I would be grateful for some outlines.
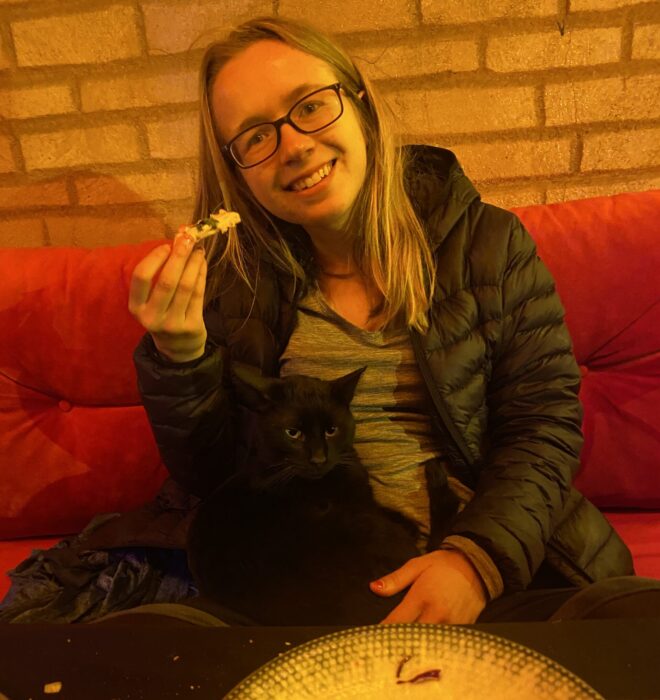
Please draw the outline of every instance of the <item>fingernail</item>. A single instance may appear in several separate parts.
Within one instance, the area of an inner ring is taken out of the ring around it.
[[[177,235],[175,238],[175,242],[180,241],[179,245],[181,245],[188,249],[192,248],[195,242],[193,238],[188,234],[182,233]]]
[[[383,581],[379,579],[371,583],[372,588],[378,591],[383,591],[385,586]]]

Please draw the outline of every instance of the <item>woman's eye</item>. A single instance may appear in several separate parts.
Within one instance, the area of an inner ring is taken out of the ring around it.
[[[338,432],[338,428],[333,426],[334,427],[330,427],[325,430],[325,435],[328,437],[333,437]]]
[[[253,147],[258,145],[266,138],[266,134],[262,132],[258,132],[251,135],[246,144],[248,148]]]
[[[300,439],[302,435],[302,433],[299,429],[287,428],[286,427],[285,432],[289,438],[294,439]]]
[[[310,115],[316,111],[320,106],[318,102],[310,102],[303,103],[299,108],[299,114],[302,118]]]

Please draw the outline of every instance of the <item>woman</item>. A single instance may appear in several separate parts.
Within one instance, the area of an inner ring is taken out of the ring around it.
[[[410,516],[427,536],[430,507],[422,473],[427,460],[440,460],[462,507],[440,548],[417,557],[370,586],[374,594],[386,596],[409,589],[384,622],[469,622],[489,620],[548,619],[564,603],[580,616],[580,590],[606,605],[610,594],[656,585],[634,578],[630,553],[600,513],[571,487],[582,442],[578,396],[579,376],[553,282],[520,222],[510,213],[483,203],[449,151],[427,147],[396,148],[385,105],[349,57],[315,29],[281,18],[262,18],[241,25],[226,40],[209,46],[201,66],[201,127],[199,188],[194,219],[205,218],[219,206],[240,212],[242,223],[227,235],[205,239],[203,248],[184,235],[152,251],[134,269],[129,308],[147,331],[135,354],[140,390],[163,460],[172,475],[155,502],[135,513],[94,522],[72,546],[88,571],[94,606],[77,596],[65,619],[87,620],[122,606],[185,599],[191,594],[184,574],[175,575],[193,507],[236,468],[244,452],[227,376],[232,359],[252,364],[268,375],[295,373],[330,378],[367,365],[352,404],[357,423],[356,448],[379,501]],[[24,621],[41,619],[25,611],[39,595],[19,599]],[[97,582],[120,580],[99,603]],[[127,559],[145,546],[150,548],[126,576]],[[112,549],[113,557],[95,564],[99,549]],[[49,590],[46,608],[62,615]],[[61,567],[71,565],[70,552],[65,551]],[[10,609],[2,619],[19,619]]]
[[[536,255],[532,241],[513,214],[483,204],[449,151],[418,146],[397,151],[382,103],[354,63],[326,37],[303,25],[274,17],[250,21],[206,51],[201,70],[201,125],[200,182],[195,217],[206,217],[218,205],[240,212],[243,224],[225,238],[206,241],[204,252],[184,236],[150,253],[134,270],[130,309],[148,332],[135,354],[142,394],[165,463],[178,484],[201,497],[222,480],[238,455],[230,395],[222,379],[232,358],[256,365],[266,374],[304,373],[337,377],[339,370],[367,364],[362,398],[366,439],[355,444],[363,461],[373,466],[375,496],[427,525],[429,504],[423,500],[420,473],[424,459],[442,457],[464,506],[440,549],[417,557],[371,586],[375,593],[388,596],[409,586],[408,594],[385,622],[474,622],[482,614],[523,599],[512,595],[533,587],[584,587],[596,580],[633,574],[630,553],[598,511],[571,487],[581,445],[578,371],[552,279]],[[372,446],[384,437],[368,425],[375,414],[403,435],[393,443],[405,458],[378,471],[385,453]],[[392,406],[377,405],[375,389],[398,374],[405,374],[406,396]],[[524,597],[544,600],[540,620],[576,589],[558,595]],[[400,429],[403,419],[415,425],[414,431]]]

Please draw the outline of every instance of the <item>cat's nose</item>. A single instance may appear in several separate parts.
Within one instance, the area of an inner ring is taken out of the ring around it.
[[[323,450],[319,449],[313,453],[310,459],[310,463],[317,465],[323,465],[326,461],[326,457]]]

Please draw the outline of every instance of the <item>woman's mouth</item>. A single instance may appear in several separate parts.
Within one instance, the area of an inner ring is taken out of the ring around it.
[[[287,189],[290,191],[299,192],[316,189],[319,185],[329,177],[333,170],[336,159],[325,164],[311,175],[294,181]]]

